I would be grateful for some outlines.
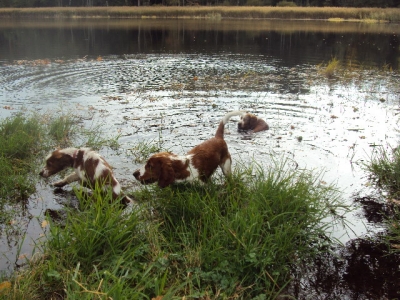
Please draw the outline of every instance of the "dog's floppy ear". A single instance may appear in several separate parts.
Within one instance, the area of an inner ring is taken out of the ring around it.
[[[248,129],[254,129],[257,125],[258,120],[256,116],[254,115],[250,115],[249,126],[250,128]]]
[[[173,168],[172,167],[171,161],[167,158],[166,158],[161,161],[161,169],[160,176],[158,180],[158,185],[162,188],[166,187],[175,181],[175,173]]]

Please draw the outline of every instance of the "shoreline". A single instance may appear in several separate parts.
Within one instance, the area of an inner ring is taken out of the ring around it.
[[[26,18],[73,19],[94,19],[98,18],[121,19],[209,19],[213,20],[230,19],[256,19],[273,20],[277,19],[282,20],[300,20],[304,21],[313,20],[323,20],[335,22],[356,22],[379,23],[391,22],[396,23],[400,22],[400,8],[349,8],[327,7],[283,7],[217,6],[213,7],[209,6],[168,7],[162,6],[144,6],[140,7],[125,6],[121,7],[56,7],[34,8],[0,8],[0,18],[11,18],[15,19]]]

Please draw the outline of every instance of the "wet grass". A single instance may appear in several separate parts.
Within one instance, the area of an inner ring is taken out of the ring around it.
[[[299,19],[348,20],[352,21],[369,20],[374,20],[394,22],[400,21],[400,9],[396,8],[349,8],[327,7],[268,7],[264,6],[260,7],[253,6],[243,7],[232,6],[206,7],[175,7],[155,6],[129,7],[126,6],[122,7],[68,7],[46,8],[6,8],[0,9],[0,17],[21,17],[25,18],[29,17],[48,18],[142,18],[202,18],[215,20],[236,18],[247,19],[258,19],[262,18],[273,19]]]
[[[77,139],[81,146],[86,145],[97,149],[105,145],[112,146],[117,143],[117,138],[111,139],[103,136],[99,136],[100,129],[95,126],[96,131],[91,128],[77,131],[80,118],[70,113],[66,114],[62,113],[50,113],[41,115],[34,113],[23,113],[21,112],[0,121],[0,211],[2,216],[0,223],[4,225],[8,220],[12,219],[13,210],[5,207],[12,207],[16,203],[26,201],[28,197],[34,193],[37,182],[36,174],[39,166],[49,151],[57,147],[77,146]]]
[[[400,147],[385,149],[381,147],[376,149],[374,154],[364,166],[369,175],[370,180],[380,189],[384,191],[387,199],[393,206],[392,214],[386,218],[386,223],[389,231],[389,235],[385,237],[394,252],[400,252]]]
[[[370,174],[370,179],[378,188],[383,189],[389,192],[390,196],[396,198],[400,199],[400,149],[399,147],[392,149],[385,149],[381,147],[378,147],[373,155],[370,159],[365,165],[366,171]]]
[[[284,163],[280,163],[266,173],[259,169],[247,169],[237,170],[232,178],[201,185],[179,185],[161,189],[155,186],[144,187],[133,194],[140,203],[138,207],[126,213],[110,201],[110,195],[105,196],[96,189],[92,197],[88,198],[78,190],[77,194],[80,201],[80,210],[68,210],[66,220],[60,224],[52,222],[46,241],[41,247],[42,254],[28,262],[28,266],[7,279],[3,278],[8,287],[0,295],[0,299],[167,299],[177,299],[182,297],[208,299],[254,299],[273,299],[283,291],[290,279],[290,267],[299,259],[311,259],[317,254],[327,250],[335,241],[329,237],[329,231],[342,207],[339,200],[339,195],[334,186],[320,185],[320,176],[304,171],[300,172],[291,169]]]
[[[3,120],[0,124],[0,172],[1,176],[0,185],[0,199],[4,207],[4,200],[22,200],[27,198],[34,190],[34,186],[29,180],[29,173],[34,170],[33,162],[38,154],[41,152],[41,143],[45,130],[43,126],[36,116],[31,116],[27,117],[21,114]]]
[[[47,152],[57,147],[61,147],[76,146],[74,138],[77,138],[77,129],[79,118],[73,114],[51,113],[43,115],[25,113],[19,113],[11,117],[5,119],[0,122],[0,172],[1,176],[0,185],[0,199],[13,200],[22,200],[27,198],[34,190],[35,183],[30,178],[30,174],[37,169],[38,159],[43,159]],[[97,149],[105,145],[115,145],[118,138],[108,139],[100,135],[101,130],[94,128],[84,129],[80,137],[82,145],[88,146]]]
[[[152,154],[157,152],[161,152],[163,150],[162,145],[163,144],[158,143],[153,140],[149,141],[145,140],[144,141],[140,141],[136,143],[135,144],[132,148],[128,149],[128,151],[129,155],[133,157],[133,161],[137,163],[142,163]]]
[[[134,162],[137,163],[142,163],[146,161],[150,155],[159,152],[166,151],[170,151],[165,147],[164,143],[165,145],[162,135],[162,130],[160,127],[160,130],[158,134],[158,139],[148,140],[141,140],[134,143],[132,148],[128,149],[127,150],[127,154],[132,157]]]
[[[339,68],[340,64],[339,60],[335,58],[332,58],[328,63],[322,70],[322,72],[326,77],[331,78],[332,78],[338,68]]]

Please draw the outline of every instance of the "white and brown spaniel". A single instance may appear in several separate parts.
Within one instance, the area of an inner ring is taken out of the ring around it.
[[[52,183],[53,186],[58,187],[62,187],[72,182],[79,181],[84,187],[95,188],[96,183],[102,186],[111,186],[113,199],[118,198],[121,193],[121,188],[119,183],[115,177],[110,166],[101,155],[89,148],[67,148],[55,150],[46,157],[45,167],[40,171],[39,175],[45,178],[47,178],[67,168],[73,168],[74,172],[59,181]],[[121,201],[125,204],[129,202],[134,202],[129,197],[123,196]]]
[[[133,173],[134,177],[143,184],[158,183],[159,187],[163,188],[173,183],[179,183],[179,182],[200,180],[202,182],[206,182],[211,176],[219,165],[225,177],[231,175],[231,157],[226,143],[224,139],[224,129],[225,125],[232,116],[238,115],[239,112],[235,111],[227,114],[220,122],[214,137],[198,145],[192,149],[185,155],[181,156],[167,152],[163,152],[152,155],[143,167],[137,170]]]
[[[241,116],[240,120],[238,123],[238,130],[241,131],[250,131],[254,133],[261,131],[268,130],[269,128],[268,124],[262,119],[253,114],[247,112],[243,112],[240,116]]]

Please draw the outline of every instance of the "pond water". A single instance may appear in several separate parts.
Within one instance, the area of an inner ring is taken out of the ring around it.
[[[143,164],[135,159],[132,148],[139,143],[152,143],[176,153],[183,153],[214,134],[218,122],[226,112],[239,109],[249,111],[266,120],[270,126],[270,131],[249,135],[238,134],[235,117],[227,126],[226,140],[233,158],[233,168],[255,163],[266,169],[282,157],[289,158],[298,168],[324,172],[323,183],[335,183],[348,204],[356,208],[345,216],[349,229],[338,227],[331,234],[344,244],[337,257],[324,257],[314,266],[295,272],[297,280],[290,290],[300,299],[332,299],[330,295],[344,299],[378,299],[399,297],[399,267],[383,269],[371,266],[376,259],[378,247],[372,248],[368,242],[384,230],[380,213],[385,211],[385,202],[372,208],[368,199],[379,199],[361,167],[377,147],[395,147],[398,142],[398,118],[400,98],[399,64],[400,60],[399,28],[397,24],[338,23],[310,21],[222,20],[218,21],[196,20],[122,20],[22,21],[0,20],[0,118],[6,117],[22,108],[42,112],[61,111],[81,114],[87,126],[100,121],[105,135],[120,135],[120,150],[101,149],[102,153],[113,166],[118,177],[125,189],[133,189],[138,185],[131,172]],[[10,272],[31,255],[35,240],[43,236],[44,211],[61,209],[71,196],[68,192],[56,194],[38,175],[37,191],[12,223],[16,226],[1,231],[0,250],[0,270]],[[320,65],[328,62],[333,58],[338,59],[347,70],[332,78],[325,76]],[[358,271],[362,272],[362,281],[348,280]],[[382,260],[380,266],[391,264]]]

